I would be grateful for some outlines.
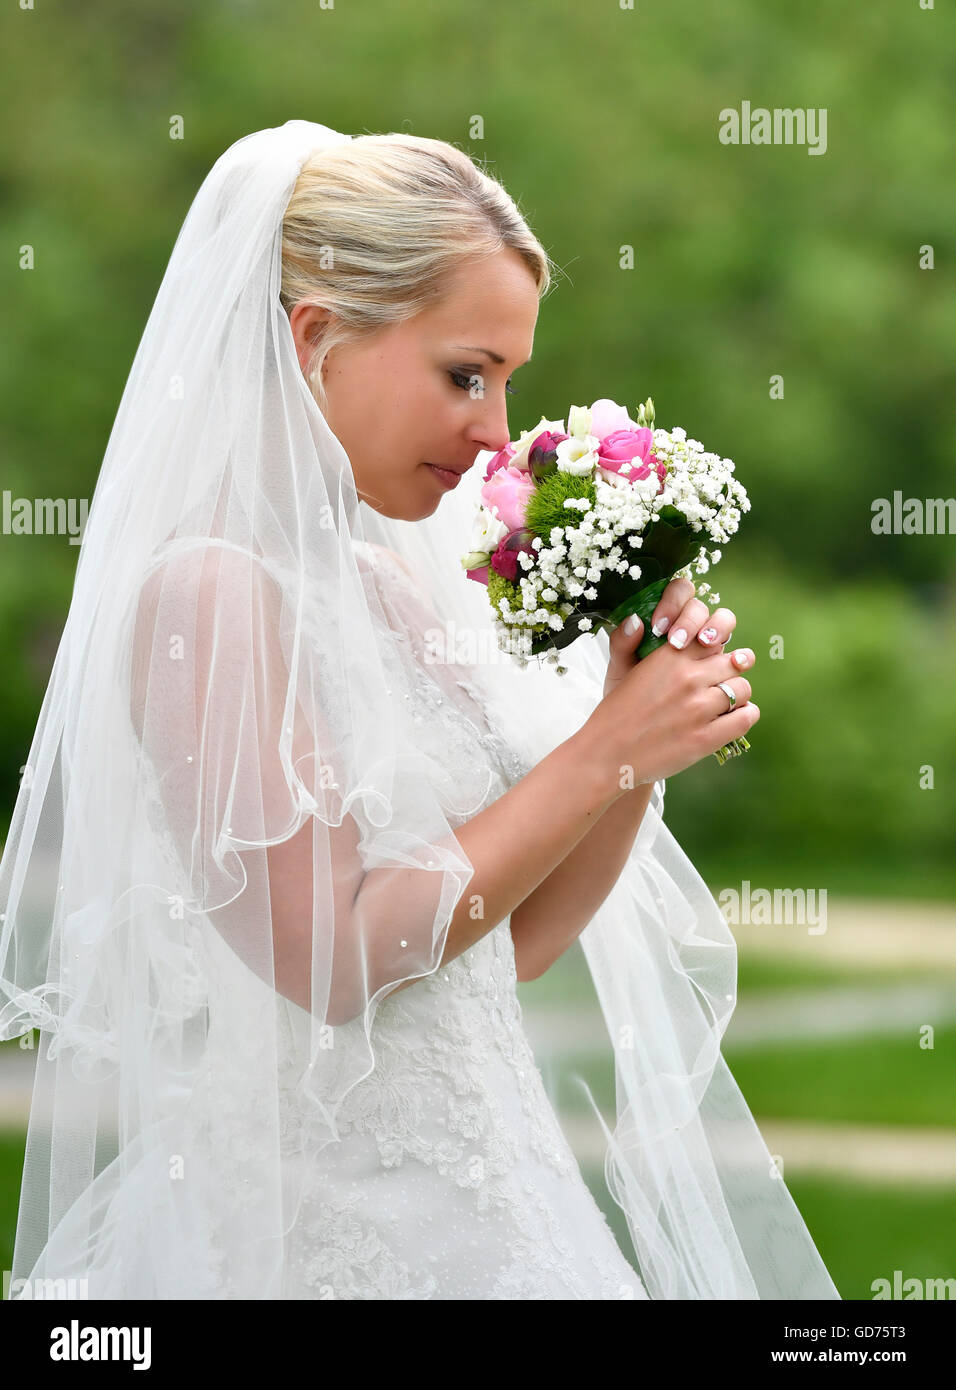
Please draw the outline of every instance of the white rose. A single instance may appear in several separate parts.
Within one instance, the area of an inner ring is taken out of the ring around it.
[[[468,551],[462,561],[463,567],[467,569],[479,568],[488,563],[490,556],[509,532],[508,527],[483,504],[479,506],[469,541]]]
[[[569,432],[565,430],[563,420],[557,421],[549,421],[542,417],[539,423],[532,429],[521,434],[516,444],[516,452],[508,461],[508,466],[519,468],[525,471],[529,471],[528,457],[531,445],[536,437],[546,431],[555,434],[564,434]]]
[[[578,476],[590,475],[597,463],[597,452],[600,442],[595,436],[587,435],[583,438],[573,435],[557,444],[556,450],[558,470]]]

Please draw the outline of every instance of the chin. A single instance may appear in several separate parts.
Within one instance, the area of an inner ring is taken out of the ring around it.
[[[424,505],[416,512],[403,518],[410,521],[416,521],[425,519],[434,514],[440,504],[441,498],[437,498],[433,505]]]
[[[415,485],[415,480],[410,478],[408,486],[395,497],[376,498],[374,503],[367,494],[360,493],[362,501],[372,509],[381,515],[392,519],[412,522],[424,519],[434,514],[444,495],[444,491],[432,481],[433,476],[430,472],[426,474],[422,468],[422,475],[426,480],[424,489]]]
[[[404,503],[395,505],[381,504],[371,508],[375,512],[390,519],[413,522],[424,519],[434,513],[441,498],[437,497],[433,504],[422,504],[416,508],[407,499]]]

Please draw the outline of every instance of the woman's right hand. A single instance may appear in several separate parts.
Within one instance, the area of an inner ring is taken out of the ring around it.
[[[629,787],[671,777],[747,733],[760,717],[759,707],[751,701],[751,683],[739,673],[741,653],[716,652],[706,656],[664,644],[634,666],[599,703],[583,728],[589,732],[591,747],[598,749],[608,773],[622,791]],[[733,690],[738,702],[731,712],[728,696],[717,684],[725,680]]]

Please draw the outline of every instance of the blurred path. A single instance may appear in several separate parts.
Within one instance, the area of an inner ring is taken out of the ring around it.
[[[773,959],[820,969],[857,973],[858,983],[745,993],[739,999],[725,1038],[729,1050],[826,1038],[841,1039],[869,1034],[916,1034],[924,1023],[939,1027],[956,1019],[956,904],[834,898],[826,904],[825,932],[812,935],[801,924],[731,924],[740,959]],[[956,1187],[956,1130],[925,1127],[892,1127],[756,1118],[770,1153],[782,1160],[783,1175],[810,1173],[924,1187]],[[609,1042],[599,1009],[574,1012],[559,1006],[535,1006],[526,991],[523,1010],[531,1043],[548,1055],[608,1050]],[[588,1112],[561,1115],[561,1123],[581,1164],[604,1165],[605,1140],[596,1119]],[[924,979],[893,981],[894,972],[922,972]]]
[[[891,984],[881,983],[753,992],[740,996],[723,1040],[728,1051],[753,1048],[771,1043],[804,1042],[827,1038],[846,1038],[868,1034],[917,1034],[920,1027],[928,1023],[936,1027],[956,1021],[956,988],[950,981]],[[527,1032],[534,1048],[545,1054],[605,1052],[610,1044],[599,1006],[589,1007],[572,1013],[565,1005],[522,1006]]]
[[[956,976],[956,904],[928,902],[831,898],[826,902],[825,931],[811,936],[807,926],[795,923],[768,925],[730,923],[741,957],[766,955],[793,959],[815,968],[831,966],[859,970],[864,977],[869,970],[916,969]]]
[[[7,1130],[16,1129],[25,1129],[30,1109],[35,1052],[7,1046],[0,1050],[0,1128]]]
[[[858,971],[858,983],[749,993],[740,997],[725,1038],[729,1050],[816,1039],[913,1032],[928,1023],[937,1027],[956,1019],[956,905],[842,900],[827,903],[826,932],[811,936],[803,925],[732,925],[741,958],[789,958],[816,967]],[[956,1186],[956,1130],[832,1124],[756,1118],[770,1152],[782,1158],[784,1173],[815,1172],[888,1182]],[[594,1051],[607,1054],[609,1043],[600,1009],[588,993],[588,1006],[535,1004],[533,988],[522,987],[522,1007],[529,1039],[539,1055],[555,1058]],[[29,1113],[35,1052],[8,1046],[0,1049],[0,1128],[24,1130]],[[602,1165],[605,1154],[605,1140],[595,1117],[588,1111],[561,1115],[561,1122],[581,1164]],[[893,981],[894,969],[925,971],[926,979]]]
[[[794,1174],[854,1179],[880,1185],[897,1183],[912,1188],[956,1188],[956,1135],[955,1131],[926,1128],[849,1125],[755,1118],[758,1128],[785,1181]],[[581,1166],[603,1167],[606,1142],[595,1117],[576,1114],[560,1116],[561,1125]]]

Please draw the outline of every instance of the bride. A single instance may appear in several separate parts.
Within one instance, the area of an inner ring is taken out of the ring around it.
[[[665,781],[747,731],[759,716],[745,671],[754,654],[725,651],[736,617],[698,601],[687,578],[670,583],[654,617],[670,620],[670,643],[637,663],[641,627],[568,648],[565,674],[493,659],[463,665],[447,653],[451,633],[492,638],[487,596],[460,569],[486,461],[507,442],[509,376],[530,358],[539,304],[551,281],[548,257],[504,189],[451,144],[400,134],[352,137],[297,119],[239,140],[215,163],[188,212],[131,370],[94,494],[68,617],[0,866],[0,1038],[41,1030],[12,1274],[12,1297],[30,1298],[39,1280],[84,1279],[89,1297],[112,1299],[804,1299],[839,1297],[719,1050],[736,998],[736,945],[713,899],[662,821]],[[515,984],[538,978],[580,937],[614,1053],[617,1106],[605,1174],[634,1246],[622,1251],[580,1174],[525,1034]]]

